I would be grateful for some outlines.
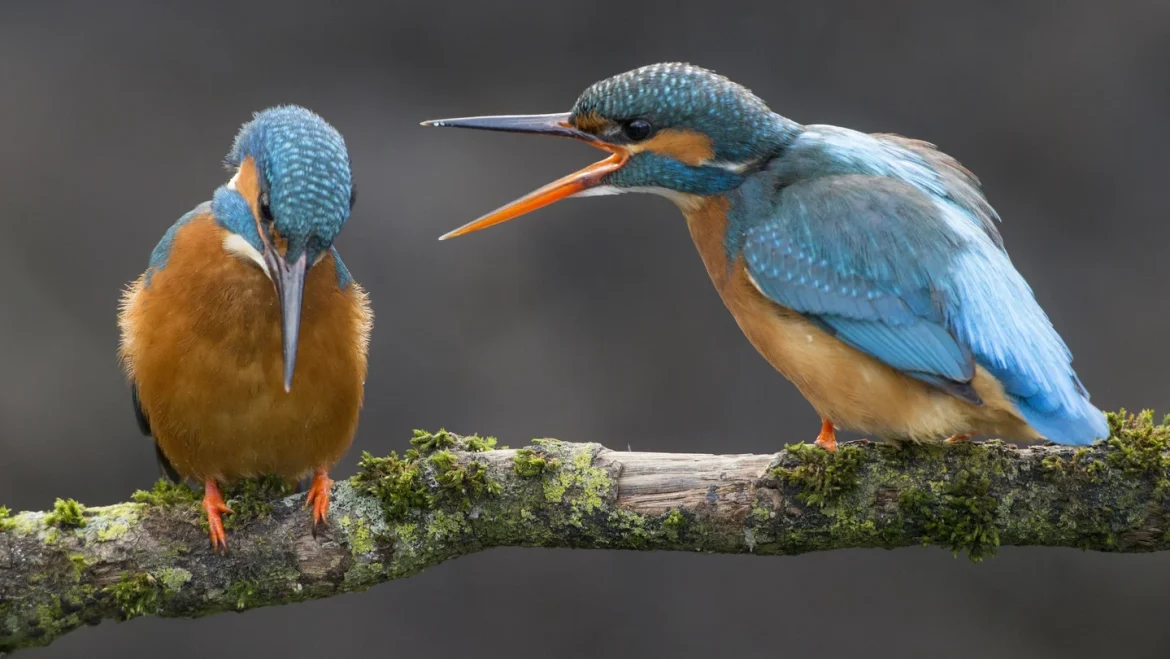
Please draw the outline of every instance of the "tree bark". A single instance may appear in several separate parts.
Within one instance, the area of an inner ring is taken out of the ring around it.
[[[997,441],[904,447],[862,441],[845,444],[833,455],[809,445],[793,445],[770,455],[709,455],[613,451],[596,444],[537,440],[523,450],[494,449],[494,439],[416,432],[413,449],[400,458],[364,456],[358,476],[335,485],[328,525],[313,533],[303,494],[281,497],[283,485],[270,480],[247,481],[231,488],[227,557],[211,551],[197,494],[185,487],[161,483],[128,503],[92,508],[60,500],[53,511],[10,514],[0,507],[0,653],[44,644],[82,625],[146,615],[185,617],[328,597],[411,575],[451,558],[497,546],[525,546],[685,551],[782,555],[841,548],[937,545],[979,561],[1001,545],[1043,545],[1115,552],[1155,551],[1170,548],[1170,427],[1153,423],[1151,414],[1133,415],[1110,415],[1113,437],[1088,448],[1046,446],[1018,447]]]

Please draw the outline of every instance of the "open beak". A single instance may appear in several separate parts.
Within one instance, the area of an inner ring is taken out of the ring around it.
[[[284,388],[286,392],[290,391],[296,360],[304,285],[307,269],[307,253],[303,250],[298,258],[290,264],[273,249],[269,247],[263,254],[276,289],[280,305],[282,336],[282,345]]]
[[[423,126],[455,127],[508,132],[539,134],[572,138],[610,152],[611,156],[586,168],[550,183],[502,207],[440,237],[444,240],[483,229],[517,217],[598,186],[606,176],[618,170],[628,161],[630,154],[625,148],[604,142],[593,135],[577,129],[569,123],[569,114],[490,116],[424,121]]]

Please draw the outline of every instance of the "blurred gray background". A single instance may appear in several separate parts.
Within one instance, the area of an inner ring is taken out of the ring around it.
[[[319,112],[345,134],[360,191],[358,206],[337,245],[372,297],[377,317],[364,415],[353,449],[334,475],[350,476],[361,450],[383,453],[406,446],[412,427],[493,434],[514,445],[539,435],[662,451],[765,452],[815,435],[818,419],[796,390],[756,355],[719,302],[673,205],[648,195],[572,200],[493,230],[441,244],[436,236],[598,157],[592,149],[565,141],[420,128],[421,119],[472,114],[564,111],[590,82],[640,65],[681,59],[712,68],[752,88],[778,111],[799,121],[905,134],[936,143],[978,173],[1001,216],[1009,252],[1075,354],[1077,370],[1101,408],[1170,408],[1170,266],[1167,261],[1170,130],[1170,4],[1164,0],[688,2],[645,4],[628,0],[500,5],[482,2],[241,3],[73,2],[6,0],[0,10],[0,502],[17,509],[45,509],[60,495],[95,505],[120,501],[158,476],[149,442],[138,434],[116,358],[115,311],[120,289],[139,275],[164,229],[229,177],[220,164],[239,125],[264,106],[295,101]],[[505,549],[470,556],[358,595],[191,621],[147,619],[83,629],[27,657],[468,657],[850,657],[1165,657],[1170,645],[1170,555],[1101,555],[1070,550],[1008,548],[981,566],[937,549],[845,551],[785,558]]]

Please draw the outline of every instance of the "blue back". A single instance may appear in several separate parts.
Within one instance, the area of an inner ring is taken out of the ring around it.
[[[800,312],[847,343],[897,369],[962,398],[979,402],[970,384],[977,363],[999,379],[1027,422],[1052,442],[1084,445],[1109,434],[1103,414],[1093,406],[1071,366],[1071,355],[1003,249],[991,210],[973,177],[952,160],[922,143],[814,125],[765,170],[730,194],[729,228],[725,246],[732,259],[741,252],[748,272],[762,292],[777,303]]]

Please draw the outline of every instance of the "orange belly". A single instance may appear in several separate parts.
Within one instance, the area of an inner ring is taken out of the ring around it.
[[[1041,436],[1023,420],[1012,402],[1005,396],[1001,383],[980,366],[971,384],[985,403],[980,407],[957,398],[906,375],[833,337],[800,315],[765,298],[752,283],[743,267],[742,258],[728,265],[723,240],[726,224],[726,201],[717,199],[705,202],[686,213],[689,229],[706,267],[724,303],[754,347],[800,390],[822,417],[840,427],[892,440],[930,441],[963,434],[976,434],[1023,440],[1038,440]]]
[[[307,273],[297,361],[291,393],[283,389],[279,303],[272,283],[258,267],[227,254],[223,248],[224,231],[209,216],[190,221],[177,232],[166,266],[152,275],[148,287],[141,277],[126,293],[119,319],[122,332],[121,354],[130,378],[137,384],[141,406],[164,453],[183,477],[223,481],[269,473],[296,479],[318,467],[330,468],[345,454],[356,430],[367,367],[366,353],[371,317],[365,293],[354,283],[339,289],[334,260],[329,254]]]

